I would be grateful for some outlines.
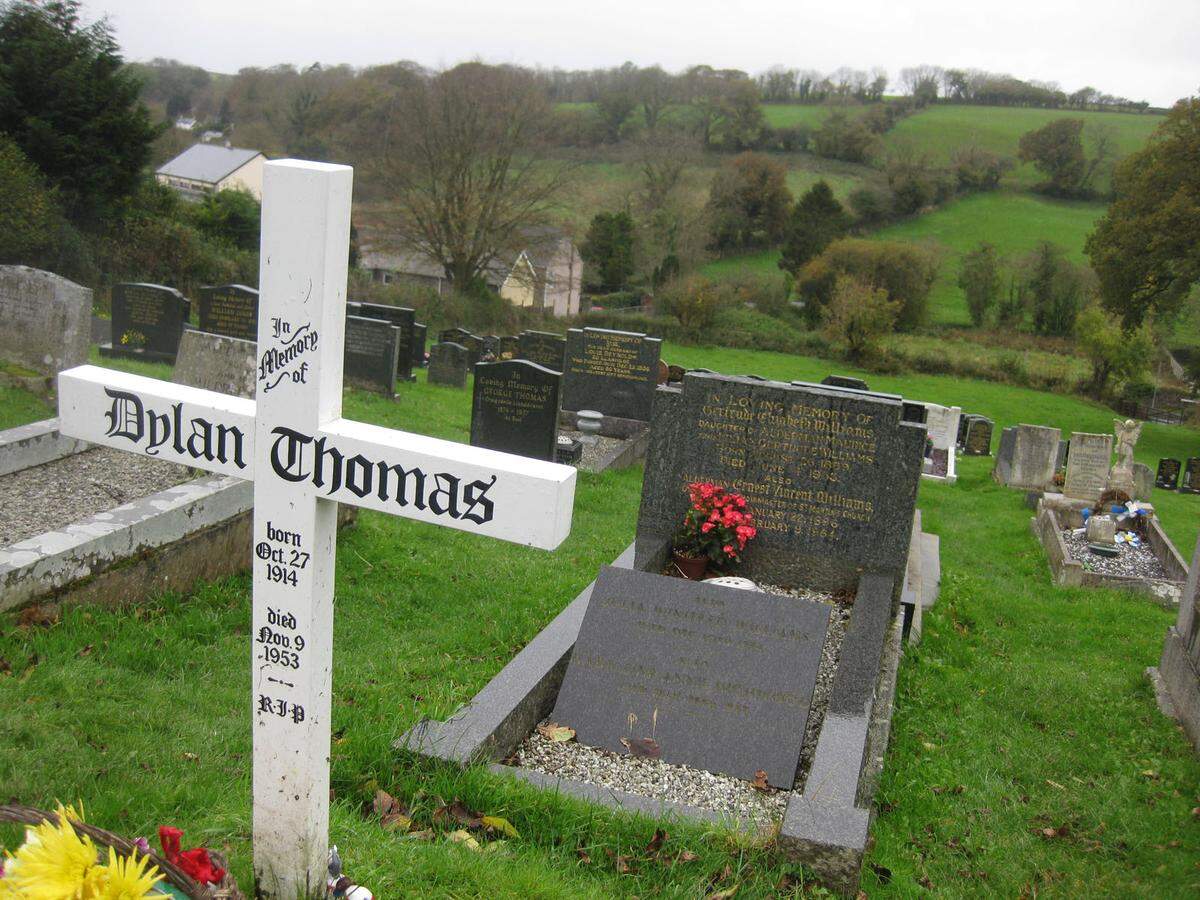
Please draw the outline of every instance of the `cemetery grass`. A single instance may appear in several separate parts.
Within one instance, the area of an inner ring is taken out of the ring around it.
[[[924,644],[905,656],[864,886],[870,896],[909,896],[925,888],[949,896],[1190,894],[1198,889],[1200,768],[1179,730],[1159,714],[1141,670],[1156,662],[1171,614],[1145,601],[1110,592],[1053,588],[1020,495],[990,482],[991,459],[965,458],[957,485],[922,484],[924,529],[942,536],[943,596],[926,617]],[[802,872],[768,847],[712,829],[667,822],[668,838],[658,851],[648,850],[658,823],[624,817],[497,778],[396,754],[391,742],[422,716],[443,719],[467,701],[633,537],[641,471],[580,476],[572,536],[552,555],[366,511],[339,539],[334,681],[331,832],[353,874],[384,897],[524,897],[697,896],[738,887],[737,897],[770,896],[781,885],[799,895]],[[159,823],[183,826],[188,844],[228,848],[243,886],[250,884],[250,719],[248,712],[249,577],[241,576],[121,609],[70,608],[56,621],[0,616],[0,797],[43,805],[84,798],[92,821],[128,835],[153,834]],[[1114,414],[1076,399],[943,376],[865,377],[873,387],[984,412],[1001,426],[1022,421],[1107,432]],[[426,385],[423,374],[395,402],[351,390],[345,397],[346,416],[462,441],[469,430],[469,392]],[[368,807],[376,789],[385,789],[411,808],[415,832],[430,828],[433,811],[457,797],[473,810],[506,818],[517,832],[496,849],[478,852],[450,842],[439,825],[430,841],[382,829]],[[843,366],[789,355],[666,345],[663,356],[674,363],[784,379],[816,380],[831,371],[862,374]],[[1154,492],[1171,539],[1187,553],[1200,526],[1200,498]],[[1182,455],[1200,441],[1197,431],[1148,424],[1137,449],[1139,461]],[[20,835],[0,828],[0,842],[11,847]],[[105,361],[126,371],[146,364]]]

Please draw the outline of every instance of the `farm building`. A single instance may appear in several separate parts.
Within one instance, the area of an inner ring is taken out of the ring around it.
[[[556,229],[528,230],[523,249],[495,260],[485,269],[484,278],[490,287],[515,306],[543,309],[558,317],[579,313],[582,279],[582,261],[578,250],[570,238]],[[373,280],[383,283],[402,281],[428,286],[440,294],[449,289],[443,265],[423,253],[389,249],[377,245],[363,248],[360,265],[371,273]]]
[[[244,189],[261,201],[263,166],[266,158],[260,151],[201,143],[193,146],[165,164],[156,171],[157,180],[191,199],[198,199],[204,195],[227,189]]]

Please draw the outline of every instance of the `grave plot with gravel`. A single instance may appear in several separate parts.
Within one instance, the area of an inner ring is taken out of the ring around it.
[[[1072,529],[1063,531],[1063,538],[1072,557],[1080,562],[1085,570],[1103,575],[1151,579],[1167,579],[1171,576],[1146,541],[1137,546],[1126,543],[1115,544],[1117,555],[1112,557],[1100,555],[1090,550],[1085,536]]]

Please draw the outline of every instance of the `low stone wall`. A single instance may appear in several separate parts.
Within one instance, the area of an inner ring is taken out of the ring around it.
[[[90,445],[85,442],[62,436],[59,432],[58,419],[54,418],[0,431],[0,476],[53,461],[88,449]]]

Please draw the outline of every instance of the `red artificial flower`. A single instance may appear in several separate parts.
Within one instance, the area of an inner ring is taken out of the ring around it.
[[[224,879],[226,871],[212,863],[207,849],[197,848],[185,851],[180,850],[181,840],[183,833],[180,829],[168,826],[160,826],[158,830],[164,857],[170,862],[175,865],[200,884],[218,884]]]

